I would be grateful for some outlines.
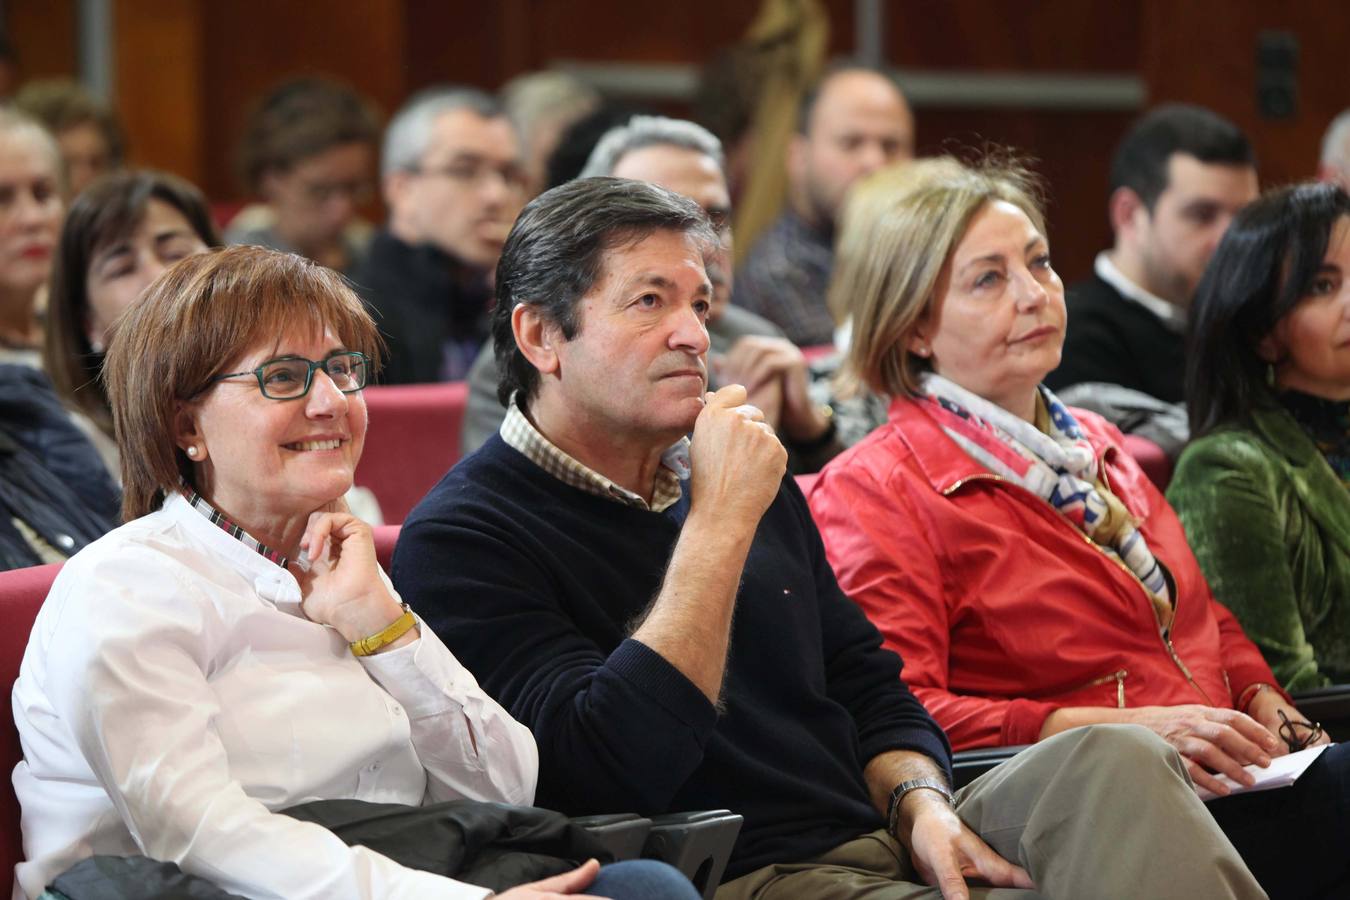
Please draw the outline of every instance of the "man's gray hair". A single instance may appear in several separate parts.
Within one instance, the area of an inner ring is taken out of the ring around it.
[[[1325,133],[1322,141],[1320,162],[1325,166],[1333,167],[1350,174],[1350,136],[1350,108],[1343,111],[1332,120]]]
[[[650,115],[635,115],[625,124],[611,129],[604,134],[593,150],[578,178],[611,175],[621,159],[627,154],[646,147],[668,145],[699,152],[712,158],[725,175],[725,157],[720,140],[705,128],[690,121]]]
[[[463,109],[471,111],[484,118],[505,117],[502,105],[493,96],[475,88],[442,86],[427,89],[416,94],[395,114],[385,133],[382,151],[381,176],[387,176],[398,171],[416,171],[431,142],[435,123],[441,115]]]

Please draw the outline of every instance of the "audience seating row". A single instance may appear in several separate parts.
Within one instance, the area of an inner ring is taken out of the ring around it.
[[[372,426],[356,482],[375,491],[390,524],[374,529],[378,561],[388,570],[399,531],[398,525],[424,493],[458,460],[460,427],[467,398],[467,385],[462,383],[368,388],[366,393]],[[0,630],[0,686],[8,696],[16,677],[31,627],[60,565],[49,565],[0,573],[0,618],[7,626]],[[0,771],[6,775],[0,798],[0,872],[9,872],[22,855],[18,804],[7,776],[22,756],[12,717],[4,716],[0,728]],[[1299,707],[1335,735],[1350,733],[1350,687],[1335,687],[1298,696]],[[957,781],[962,785],[1011,755],[1018,748],[998,748],[957,754]],[[1148,442],[1127,436],[1126,445],[1161,489],[1170,475],[1170,464],[1159,449]],[[816,476],[799,476],[798,483],[806,491]]]
[[[392,524],[401,524],[415,505],[460,458],[462,424],[468,400],[468,386],[466,381],[419,385],[374,386],[364,390],[369,420],[365,447],[355,475],[355,485],[371,489],[379,502],[384,520]]]

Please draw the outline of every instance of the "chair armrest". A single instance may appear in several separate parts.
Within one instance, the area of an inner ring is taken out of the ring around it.
[[[669,863],[687,876],[705,900],[712,900],[721,880],[744,818],[724,809],[670,814],[654,817],[642,856]]]
[[[1320,723],[1333,740],[1344,740],[1350,737],[1350,685],[1333,685],[1328,687],[1295,693],[1291,695],[1295,705],[1309,720]]]
[[[582,827],[619,861],[640,858],[652,826],[652,820],[632,813],[617,813],[571,818],[572,824]]]
[[[954,752],[952,763],[953,789],[962,788],[1003,762],[1015,755],[1029,745],[1010,746],[990,748],[979,748]]]

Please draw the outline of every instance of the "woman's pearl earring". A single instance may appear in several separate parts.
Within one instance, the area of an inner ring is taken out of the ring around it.
[[[195,459],[198,455],[198,449],[195,445],[191,445],[186,448],[186,453],[189,458]]]

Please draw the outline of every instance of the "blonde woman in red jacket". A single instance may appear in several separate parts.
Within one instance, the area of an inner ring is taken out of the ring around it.
[[[1340,746],[1325,752],[1293,789],[1231,797],[1215,772],[1250,784],[1244,765],[1267,765],[1295,744],[1328,740],[1308,728],[1232,615],[1213,599],[1173,510],[1124,451],[1118,430],[1090,412],[1067,409],[1040,382],[1059,362],[1066,324],[1063,284],[1051,265],[1042,215],[1026,173],[1011,168],[970,167],[946,157],[883,170],[854,189],[839,241],[830,302],[855,326],[843,373],[855,386],[893,397],[888,423],[826,467],[809,498],[841,586],[866,611],[905,663],[904,679],[959,748],[1030,743],[1075,726],[1107,722],[1144,724],[1178,749],[1195,784],[1222,796],[1209,807],[1271,896],[1300,896],[1346,882],[1347,788],[1350,757]]]

